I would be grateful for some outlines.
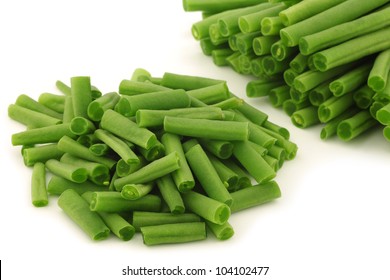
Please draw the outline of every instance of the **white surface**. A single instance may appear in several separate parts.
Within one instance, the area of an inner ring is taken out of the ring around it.
[[[207,241],[188,244],[146,247],[139,236],[126,243],[113,238],[100,242],[93,242],[71,222],[57,206],[54,197],[47,208],[34,208],[30,202],[30,170],[23,165],[19,147],[11,147],[10,136],[24,128],[7,117],[7,106],[15,101],[19,94],[24,93],[36,98],[43,92],[56,92],[54,84],[57,79],[67,82],[71,76],[90,75],[93,83],[104,92],[116,90],[120,81],[129,77],[134,69],[140,67],[147,69],[155,76],[161,76],[165,71],[226,79],[231,90],[245,99],[245,84],[250,79],[238,75],[229,69],[215,67],[210,58],[204,56],[190,33],[191,24],[201,18],[199,13],[184,13],[180,1],[73,1],[16,0],[0,2],[1,43],[0,47],[1,97],[1,165],[2,177],[0,189],[0,255],[3,279],[123,279],[122,268],[144,266],[150,268],[173,267],[214,269],[218,266],[270,266],[269,274],[258,278],[271,279],[389,279],[390,229],[389,225],[390,199],[389,175],[390,143],[386,143],[379,130],[346,145],[336,139],[326,142],[319,140],[319,128],[301,130],[294,127],[284,113],[271,107],[267,99],[248,100],[270,115],[270,120],[288,128],[292,134],[291,139],[299,145],[299,151],[295,160],[286,163],[276,177],[284,196],[276,202],[232,215],[230,220],[235,229],[235,235],[230,241],[220,242],[210,237]],[[214,277],[210,274],[192,279],[233,278],[228,276]],[[235,279],[257,279],[258,276],[234,276]],[[150,278],[133,276],[133,280]]]

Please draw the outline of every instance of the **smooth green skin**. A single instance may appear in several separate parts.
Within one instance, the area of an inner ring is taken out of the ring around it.
[[[177,188],[180,192],[184,192],[192,189],[195,185],[195,180],[184,153],[180,138],[178,135],[169,133],[164,133],[161,139],[162,144],[164,145],[166,150],[166,154],[168,154],[176,152],[179,158],[180,162],[180,168],[172,172],[172,178],[174,181]]]
[[[238,175],[232,170],[228,167],[219,159],[213,155],[209,153],[207,153],[207,157],[208,157],[212,165],[216,171],[220,179],[225,186],[228,190],[235,189],[238,183]]]
[[[55,125],[62,123],[62,119],[55,118],[40,112],[29,109],[15,104],[8,105],[8,116],[12,119],[25,125],[29,127],[37,128]]]
[[[271,168],[261,155],[257,153],[254,149],[249,143],[248,141],[244,141],[240,142],[235,142],[233,152],[234,157],[239,161],[252,177],[259,183],[263,183],[268,181],[274,178],[276,174],[273,168]]]
[[[89,149],[76,141],[67,136],[63,136],[58,142],[58,149],[62,151],[83,159],[91,161],[100,163],[106,165],[109,169],[113,168],[116,163],[116,161],[106,157],[102,157],[94,155]]]
[[[186,223],[193,222],[201,222],[201,218],[197,215],[192,213],[185,213],[179,214],[155,212],[135,211],[134,210],[132,218],[132,222],[136,230],[139,231],[142,227],[159,225],[168,224]]]
[[[145,128],[138,127],[136,123],[130,120],[124,116],[118,113],[113,110],[109,109],[104,112],[100,125],[102,129],[106,130],[117,136],[129,141],[145,149],[151,148],[157,141],[156,135],[152,132]]]
[[[63,192],[59,197],[57,202],[60,208],[85,232],[89,235],[91,239],[96,240],[101,240],[107,238],[111,230],[107,227],[98,214],[90,210],[88,202],[79,195],[78,193],[71,189],[70,189]]]
[[[383,51],[390,48],[390,40],[387,39],[390,37],[390,27],[376,31],[350,40],[325,50],[318,52],[313,55],[314,66],[320,71],[324,71],[359,60],[360,59],[375,53]]]
[[[373,100],[373,96],[374,96],[376,92],[373,90],[367,85],[363,85],[362,87],[355,92],[353,97],[357,106],[358,107],[362,109],[367,109],[372,104]]]
[[[287,140],[289,140],[290,136],[290,132],[285,128],[268,120],[264,122],[263,127],[270,130],[275,132],[279,134]]]
[[[126,143],[119,138],[109,132],[102,129],[97,129],[94,133],[95,136],[99,139],[106,144],[122,158],[126,163],[131,164],[139,164],[139,160],[138,156],[134,153],[127,143]]]
[[[181,118],[179,117],[172,117],[166,116],[164,120],[164,130],[167,132],[177,134],[184,136],[196,137],[212,139],[217,140],[244,140],[248,139],[249,134],[248,125],[247,123],[230,121],[200,119]]]
[[[270,90],[271,90],[284,84],[283,81],[271,81],[255,80],[251,80],[253,81],[248,82],[246,88],[246,95],[251,98],[258,97],[268,96]],[[240,108],[237,109],[240,110]]]
[[[71,92],[72,100],[74,115],[77,117],[81,117],[88,118],[87,110],[89,105],[92,101],[91,82],[90,77],[86,76],[80,76],[76,77],[71,77]]]
[[[70,125],[70,131],[76,135],[85,135],[90,134],[94,132],[96,128],[93,122],[83,117],[75,117],[71,120]]]
[[[244,101],[243,99],[235,97],[231,97],[227,99],[211,105],[210,107],[215,107],[220,108],[224,110],[235,109],[242,105]],[[224,118],[226,121],[225,115]]]
[[[34,111],[39,112],[57,119],[62,119],[62,114],[59,113],[47,107],[36,101],[30,97],[24,94],[20,94],[17,98],[15,102],[16,105],[29,109]]]
[[[135,229],[133,225],[126,221],[123,217],[116,213],[97,212],[107,226],[110,230],[113,233],[119,238],[123,240],[123,241],[127,241],[132,239],[135,233]],[[89,203],[92,201],[93,193],[91,192],[85,192],[80,196],[84,199]]]
[[[279,35],[280,30],[283,28],[284,28],[284,26],[280,17],[279,16],[275,16],[273,17],[264,17],[261,22],[261,33],[265,36],[272,36]]]
[[[58,176],[60,176],[66,179],[76,183],[81,183],[85,182],[88,178],[88,173],[86,169],[86,168],[81,167],[81,168],[73,164],[66,163],[53,159],[49,159],[51,160],[46,161],[45,165],[48,170],[52,173]]]
[[[376,118],[381,124],[386,125],[386,126],[390,124],[390,103],[379,109],[376,113]]]
[[[55,84],[58,90],[62,92],[63,94],[67,96],[71,96],[71,88],[63,82],[59,80],[57,80]]]
[[[218,224],[223,224],[229,219],[231,212],[229,206],[223,203],[209,197],[193,191],[189,191],[182,194],[182,196],[186,209],[187,209],[201,217],[211,222]]]
[[[244,15],[238,18],[238,22],[239,26],[241,32],[245,33],[249,33],[254,32],[261,30],[261,22],[264,17],[276,16],[282,11],[288,7],[283,3],[279,3],[269,7],[257,12]]]
[[[337,130],[339,123],[353,116],[357,113],[358,113],[358,109],[357,108],[353,108],[351,109],[346,111],[340,115],[326,123],[324,127],[322,129],[320,133],[320,137],[322,140],[326,140],[337,134]]]
[[[275,181],[271,181],[264,184],[260,184],[250,187],[242,189],[238,191],[232,193],[233,198],[234,202],[231,206],[232,213],[234,213],[245,209],[263,204],[271,201],[280,197],[281,197],[281,193],[280,189],[278,185]]]
[[[186,12],[193,11],[203,11],[215,13],[219,13],[226,10],[238,9],[239,8],[246,7],[258,4],[262,2],[267,2],[267,0],[183,0],[182,5],[183,3],[183,8]]]
[[[290,99],[290,87],[287,85],[282,85],[282,86],[275,88],[270,91],[268,96],[271,103],[274,107],[281,107],[286,100]]]
[[[319,120],[323,123],[325,123],[336,117],[341,114],[349,108],[354,105],[353,94],[352,93],[348,94],[347,94],[340,97],[335,97],[335,96],[330,98],[320,105],[318,109],[318,114]]]
[[[88,106],[87,113],[89,118],[94,121],[100,121],[105,111],[109,109],[114,109],[115,105],[116,105],[120,98],[120,96],[115,92],[110,92],[98,98],[91,102]]]
[[[303,55],[304,54],[299,53],[290,61],[289,65],[291,69],[298,73],[303,73],[308,67],[308,57]]]
[[[360,17],[355,20],[334,26],[319,32],[302,37],[299,41],[299,47],[302,54],[309,55],[321,50],[334,46],[356,37],[387,27],[390,23],[390,8],[386,8],[370,14]]]
[[[289,116],[291,117],[293,113],[297,111],[306,107],[310,106],[310,103],[308,99],[305,100],[301,102],[296,102],[296,101],[292,99],[288,99],[284,101],[282,107],[283,107],[283,111]]]
[[[178,89],[176,90],[168,90],[146,93],[136,95],[128,96],[125,95],[121,96],[118,102],[115,107],[115,111],[127,117],[135,116],[137,111],[141,109],[160,110],[164,110],[178,108],[185,108],[190,106],[190,99],[184,90]]]
[[[370,72],[367,83],[369,87],[373,90],[377,92],[379,92],[385,89],[388,79],[390,71],[390,48],[389,50],[381,51],[383,52],[379,53],[374,62],[374,64],[371,71]],[[390,11],[390,8],[385,9]]]
[[[148,184],[128,184],[124,185],[121,191],[121,194],[123,198],[130,200],[135,200],[140,198],[151,192],[154,186],[154,184],[150,183]]]
[[[153,161],[158,159],[162,157],[166,154],[165,152],[165,148],[163,144],[161,142],[157,141],[155,145],[148,149],[140,148],[142,147],[137,147],[137,151],[148,161]]]
[[[45,164],[39,162],[34,164],[31,180],[31,200],[33,205],[37,207],[47,206],[48,202],[48,197],[46,189],[46,177]]]
[[[390,142],[390,127],[388,126],[387,126],[383,128],[383,134],[386,140]]]
[[[119,87],[119,91],[118,91],[120,95],[126,95],[130,96],[135,95],[146,93],[154,92],[159,91],[168,90],[170,89],[166,87],[161,85],[157,85],[152,83],[129,80],[124,79],[120,82]]]
[[[310,103],[314,106],[319,106],[323,103],[328,99],[333,96],[333,93],[330,91],[329,86],[329,80],[328,80],[319,85],[309,92],[309,99]]]
[[[296,126],[300,128],[306,128],[320,123],[318,116],[318,108],[313,106],[309,106],[309,107],[304,108],[293,113],[291,117],[292,123]]]
[[[74,113],[73,106],[72,95],[71,97],[70,95],[65,97],[64,109],[62,121],[64,122],[62,123],[70,123],[75,116]]]
[[[259,127],[259,129],[261,129],[265,132],[269,134],[271,136],[277,139],[276,145],[277,145],[285,149],[286,153],[286,158],[287,160],[291,160],[294,159],[298,150],[298,146],[293,142],[289,140],[288,140],[278,133],[264,127]]]
[[[179,214],[184,213],[185,209],[185,207],[179,191],[178,188],[173,180],[171,175],[169,174],[157,179],[156,182],[158,188],[161,194],[163,199],[168,206],[170,210],[171,213],[175,214]],[[188,188],[184,189],[187,190]]]
[[[324,1],[310,0],[306,0],[298,3],[280,12],[279,16],[285,26],[288,26],[301,21],[319,13],[336,5],[346,0],[332,0]]]
[[[234,190],[238,190],[243,188],[252,186],[251,179],[248,173],[244,170],[238,165],[237,165],[235,161],[231,160],[233,159],[231,158],[228,159],[223,161],[223,163],[236,173],[238,176],[238,181],[237,188]]]
[[[234,234],[234,230],[233,228],[229,222],[227,222],[221,225],[215,224],[208,221],[206,221],[207,228],[209,228],[214,235],[218,240],[226,240],[231,238]]]
[[[189,223],[167,224],[161,225],[141,227],[141,231],[143,239],[145,245],[153,245],[175,243],[181,243],[202,240],[206,238],[206,228],[204,222],[193,222]]]
[[[348,119],[341,122],[338,126],[337,130],[337,134],[340,139],[344,141],[350,141],[360,135],[364,132],[378,124],[377,120],[374,119],[368,111],[361,111],[349,119]]]
[[[39,162],[44,163],[48,160],[51,159],[55,159],[59,160],[64,153],[58,149],[57,144],[49,144],[45,145],[35,146],[24,149],[22,153],[25,165],[28,166],[32,166],[36,163]]]
[[[229,89],[226,83],[227,82],[221,82],[219,83],[201,88],[186,91],[188,95],[197,99],[205,103],[206,104],[211,104],[219,102],[224,100],[228,98],[229,96]],[[185,106],[180,106],[183,107],[187,107]]]
[[[220,49],[216,49],[211,51],[211,53],[212,59],[214,64],[218,66],[227,66],[228,64],[227,60],[225,59],[234,53],[231,49],[227,48],[222,48]]]
[[[50,93],[43,93],[39,95],[38,100],[39,103],[57,112],[62,114],[64,111],[64,107],[66,96],[62,95],[58,95]]]
[[[283,40],[288,47],[297,46],[301,37],[315,33],[337,25],[343,23],[353,20],[389,2],[386,0],[365,1],[357,0],[348,0],[330,8],[324,11],[306,19],[284,28],[280,32],[281,39]]]
[[[160,197],[152,194],[148,194],[139,199],[135,200],[130,200],[123,198],[120,192],[114,191],[101,191],[97,192],[94,192],[90,205],[90,209],[93,211],[113,213],[115,212],[138,211],[149,211],[156,212],[160,210],[161,206],[161,201]]]
[[[183,89],[187,91],[191,90],[198,89],[214,85],[221,83],[226,83],[226,81],[203,77],[197,76],[186,75],[178,74],[168,72],[164,72],[161,82],[161,85],[172,89]]]
[[[115,180],[114,184],[117,191],[121,191],[123,187],[127,184],[135,184],[139,183],[141,184],[151,182],[158,178],[170,173],[180,168],[180,159],[176,151],[169,154],[148,164],[147,165],[132,173],[127,176]]]
[[[65,190],[70,189],[74,190],[75,191],[80,195],[88,191],[94,192],[95,191],[100,191],[107,190],[106,188],[100,185],[98,185],[90,181],[87,181],[83,183],[82,184],[73,182],[61,177],[55,175],[54,174],[50,180],[49,180],[47,188],[47,192],[51,195],[61,195]]]
[[[258,37],[253,39],[252,43],[252,47],[254,51],[255,54],[259,56],[266,55],[271,53],[271,46],[279,40],[279,37],[277,36],[260,36]]]
[[[226,159],[230,157],[232,155],[233,145],[230,141],[213,140],[202,138],[197,139],[203,148],[217,157],[221,159]]]
[[[221,180],[215,168],[207,155],[199,144],[197,144],[188,150],[185,155],[189,165],[194,175],[197,179],[202,187],[209,197],[216,200],[229,205],[232,203],[231,197],[226,187]]]

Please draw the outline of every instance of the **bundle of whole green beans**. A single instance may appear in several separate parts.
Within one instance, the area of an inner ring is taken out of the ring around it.
[[[294,125],[301,128],[317,125],[322,125],[320,137],[324,140],[336,135],[344,141],[348,141],[375,127],[383,130],[384,138],[390,141],[390,0],[375,0],[371,1],[345,0],[319,1],[315,0],[295,1],[260,0],[252,1],[223,0],[219,1],[183,0],[184,11],[201,11],[203,18],[192,25],[192,35],[199,41],[204,54],[212,57],[215,64],[219,66],[231,66],[237,73],[254,76],[254,80],[247,83],[247,97],[268,97],[273,106],[282,108],[290,116]]]
[[[34,206],[47,206],[49,195],[58,196],[58,206],[94,240],[106,239],[111,232],[123,240],[130,240],[137,230],[141,232],[145,244],[179,243],[205,239],[207,227],[219,240],[228,239],[235,233],[229,219],[232,213],[273,200],[281,196],[280,188],[274,179],[286,160],[292,160],[297,154],[297,145],[289,140],[289,131],[270,121],[267,115],[232,94],[224,80],[171,73],[167,72],[161,77],[153,77],[148,71],[138,68],[131,77],[120,82],[118,91],[103,93],[92,84],[89,76],[78,76],[70,78],[70,85],[57,80],[56,85],[62,94],[42,93],[37,100],[21,94],[8,109],[9,117],[25,125],[27,130],[12,134],[12,145],[22,147],[22,154],[25,165],[32,168],[31,197]]]

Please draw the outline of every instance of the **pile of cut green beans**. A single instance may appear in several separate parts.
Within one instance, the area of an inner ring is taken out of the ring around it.
[[[241,74],[250,75],[255,78],[247,84],[246,91],[248,97],[268,97],[271,104],[282,109],[290,117],[293,124],[301,129],[317,125],[321,126],[320,138],[325,140],[335,136],[344,141],[349,141],[373,128],[382,129],[384,138],[390,142],[390,0],[361,1],[357,0],[333,0],[325,1],[309,0],[301,1],[255,0],[249,1],[225,0],[215,1],[193,0],[183,0],[184,11],[202,11],[202,19],[192,25],[192,35],[199,43],[204,54],[212,57],[214,63],[219,66],[229,66]]]
[[[12,145],[22,147],[22,155],[25,165],[32,168],[31,193],[32,204],[38,207],[48,205],[50,196],[58,197],[57,204],[92,240],[102,240],[113,234],[122,240],[130,240],[136,232],[140,232],[146,245],[187,242],[205,239],[209,231],[220,241],[233,237],[234,230],[229,221],[231,214],[247,208],[263,204],[281,197],[281,190],[274,178],[286,160],[291,160],[297,155],[297,145],[289,139],[289,131],[270,121],[265,113],[258,110],[231,93],[225,81],[209,78],[171,73],[167,72],[161,77],[153,77],[146,69],[137,68],[131,77],[120,82],[118,91],[103,93],[92,84],[89,76],[71,77],[70,85],[58,80],[56,85],[61,94],[44,93],[36,100],[22,93],[8,109],[8,117],[25,125],[28,129],[12,134]]]

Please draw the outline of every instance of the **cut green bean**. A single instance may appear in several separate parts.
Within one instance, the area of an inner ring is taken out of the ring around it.
[[[308,99],[298,102],[292,99],[288,99],[283,102],[283,110],[287,115],[291,117],[293,114],[293,113],[297,111],[305,108],[311,105]]]
[[[88,107],[92,100],[91,85],[90,77],[86,76],[80,76],[76,77],[71,77],[71,92],[72,100],[74,115],[77,117],[81,117],[88,118],[87,110],[88,112]]]
[[[206,224],[207,226],[218,240],[226,240],[231,238],[234,234],[234,230],[233,228],[229,222],[227,222],[221,225],[215,224],[211,222],[207,221],[206,220]]]
[[[242,122],[226,121],[215,120],[182,118],[176,117],[171,117],[167,116],[164,120],[164,131],[185,136],[197,137],[218,140],[243,140],[248,139],[248,124]]]
[[[214,155],[221,159],[225,159],[229,158],[232,154],[233,149],[233,145],[232,143],[228,141],[216,140],[212,140],[203,138],[199,138],[198,140],[202,147]]]
[[[228,43],[221,44],[217,46],[212,43],[210,38],[205,38],[200,40],[200,46],[204,55],[211,56],[213,51],[216,50],[222,50],[229,49]]]
[[[39,103],[49,108],[50,109],[62,114],[64,111],[64,107],[66,96],[53,94],[51,93],[43,93],[39,95],[38,100]]]
[[[129,200],[122,197],[120,192],[112,191],[101,191],[99,192],[94,192],[92,199],[90,203],[90,209],[93,211],[113,213],[123,212],[130,211],[149,211],[156,212],[160,210],[161,206],[161,200],[159,196],[151,194],[148,194],[139,199],[135,200]]]
[[[46,144],[48,145],[43,145],[30,147],[23,149],[22,153],[24,162],[26,166],[33,166],[34,164],[39,162],[44,163],[48,160],[51,159],[55,159],[59,160],[64,153],[64,152],[59,150],[57,146],[57,144]]]
[[[110,109],[105,111],[101,120],[100,124],[102,128],[110,132],[143,148],[148,149],[155,145],[157,140],[156,135],[147,129],[138,127],[137,124],[130,120],[124,116]]]
[[[367,82],[368,75],[372,67],[372,63],[366,63],[362,65],[349,71],[337,79],[333,81],[329,84],[330,89],[335,96],[340,96],[355,90]]]
[[[110,92],[91,102],[88,106],[87,110],[87,114],[90,119],[94,121],[100,121],[105,111],[109,109],[114,109],[115,105],[116,105],[120,98],[120,96],[115,92]]]
[[[226,82],[220,82],[220,83],[213,85],[212,85],[197,89],[189,90],[187,92],[188,95],[197,99],[207,104],[211,104],[219,102],[224,100],[228,98],[229,96],[229,90],[227,86]],[[183,107],[187,107],[185,106],[180,106]]]
[[[241,54],[239,51],[237,51],[233,53],[233,54],[226,58],[228,64],[235,72],[240,73],[241,73],[241,70],[239,64],[239,58]]]
[[[288,69],[290,67],[289,64],[284,61],[279,61],[272,56],[267,56],[262,59],[262,67],[266,75],[271,76],[276,74],[281,73]]]
[[[356,19],[388,2],[387,0],[381,0],[366,2],[364,4],[358,0],[348,0],[327,9],[306,19],[284,28],[280,31],[280,35],[283,41],[289,46],[297,46],[301,37],[312,34],[343,23]]]
[[[339,115],[345,111],[349,108],[354,105],[353,95],[350,93],[351,94],[347,94],[340,97],[332,97],[327,100],[319,106],[318,110],[318,114],[319,120],[323,123],[325,123],[329,121],[335,117]]]
[[[388,141],[390,141],[390,128],[389,126],[385,126],[383,129],[383,134],[384,138]]]
[[[110,230],[113,233],[119,238],[124,241],[127,241],[132,239],[134,235],[135,231],[135,228],[121,216],[117,213],[113,213],[97,212],[107,226]],[[93,193],[91,192],[86,192],[80,196],[84,199],[89,203],[92,201]]]
[[[299,51],[297,47],[290,47],[285,44],[282,40],[280,40],[276,42],[271,46],[271,53],[274,58],[279,61],[284,61],[291,57],[293,57],[297,55]]]
[[[230,205],[232,202],[230,195],[226,187],[221,180],[217,172],[209,158],[202,148],[199,143],[188,150],[185,155],[189,165],[192,171],[204,190],[210,198],[214,199],[223,203]]]
[[[147,164],[147,161],[144,157],[140,156],[139,157],[139,163],[137,164],[130,164],[126,163],[123,159],[119,159],[116,165],[116,174],[120,177],[124,177],[138,170]]]
[[[161,85],[157,85],[152,83],[136,81],[128,80],[127,81],[126,79],[121,81],[119,87],[119,91],[118,91],[120,95],[126,95],[130,96],[159,91],[169,90],[170,89],[166,87]]]
[[[233,54],[233,51],[231,49],[227,48],[222,48],[220,49],[216,49],[211,51],[211,53],[212,59],[214,64],[218,66],[226,66],[228,65],[227,58],[228,57]]]
[[[225,43],[228,41],[228,38],[223,36],[222,35],[220,31],[219,26],[217,23],[214,23],[209,26],[209,33],[210,39],[214,45],[224,44]]]
[[[246,88],[246,95],[251,98],[256,97],[268,96],[269,92],[274,88],[282,85],[285,83],[281,80],[273,81],[269,81],[261,79],[257,80],[253,80],[248,82]]]
[[[177,214],[184,213],[185,209],[180,193],[174,181],[173,180],[171,175],[168,174],[164,176],[157,179],[156,182],[158,188],[161,194],[163,199],[169,208],[170,212],[173,214]]]
[[[148,149],[140,148],[142,147],[137,147],[137,151],[149,162],[160,158],[164,156],[165,154],[165,148],[163,144],[159,141],[157,139],[157,141],[155,144],[155,145]]]
[[[283,74],[283,78],[287,85],[291,87],[293,86],[294,81],[296,77],[300,75],[300,73],[296,72],[294,69],[290,68],[286,70],[285,70]]]
[[[291,117],[292,123],[296,126],[300,128],[306,128],[320,123],[320,121],[318,117],[318,108],[313,106],[309,106],[309,107],[304,108],[297,111],[293,113]]]
[[[51,160],[46,161],[45,165],[49,171],[58,176],[60,176],[66,179],[74,182],[79,183],[85,182],[88,178],[88,173],[86,169],[87,168],[81,168],[77,166],[72,164],[64,163],[54,159],[49,159]]]
[[[216,107],[220,108],[224,110],[233,109],[237,108],[243,104],[244,100],[240,98],[235,97],[231,97],[227,99],[211,105],[212,107]],[[225,120],[227,119],[225,118],[224,118]]]
[[[180,168],[172,172],[172,177],[178,190],[182,193],[191,189],[195,186],[195,181],[191,170],[187,162],[182,146],[179,136],[174,134],[168,133],[164,133],[161,140],[166,149],[166,153],[168,154],[176,152],[179,158],[180,164]]]
[[[57,80],[55,84],[58,90],[62,92],[63,94],[67,96],[71,96],[71,88],[63,82],[59,80]]]
[[[93,240],[101,240],[107,238],[110,232],[109,228],[106,226],[98,214],[93,212],[89,209],[89,205],[87,201],[82,198],[79,194],[73,190],[67,190],[62,193],[58,199],[58,204],[63,210],[75,223],[79,225],[81,229],[85,231]]]
[[[145,212],[143,211],[134,211],[132,219],[132,222],[136,230],[139,231],[143,227],[159,225],[168,224],[188,223],[193,222],[202,222],[199,216],[195,214],[191,213],[174,214],[170,213]]]
[[[294,57],[290,62],[289,65],[294,71],[298,73],[302,73],[307,69],[308,65],[308,57],[303,55],[303,54],[300,53]]]
[[[275,181],[271,181],[264,184],[260,184],[250,187],[242,189],[238,191],[232,193],[234,200],[233,205],[232,203],[231,209],[232,213],[240,211],[245,209],[263,204],[271,201],[280,197],[281,197],[281,193],[280,189],[278,185]]]
[[[358,108],[351,108],[340,115],[331,120],[325,124],[325,126],[321,129],[320,136],[321,140],[326,140],[337,134],[337,129],[339,124],[343,121],[353,116],[358,112]]]
[[[123,95],[115,106],[115,110],[121,114],[127,117],[135,116],[136,112],[140,109],[163,110],[177,108],[184,108],[190,106],[190,100],[184,90],[177,89],[179,90],[170,90],[154,92],[146,93],[135,95],[129,96]]]
[[[287,140],[289,140],[290,136],[290,132],[285,128],[272,122],[268,120],[264,122],[263,127],[279,134]]]
[[[195,241],[202,240],[206,238],[206,230],[204,222],[193,222],[189,223],[185,223],[169,224],[150,226],[142,227],[141,230],[142,235],[144,244],[149,245],[165,244],[190,242]]]
[[[98,156],[107,156],[111,150],[109,146],[107,144],[103,143],[95,143],[88,147],[89,150],[93,155]]]
[[[376,118],[381,124],[385,125],[389,125],[390,123],[390,103],[379,109],[376,113]]]
[[[88,148],[82,145],[76,141],[67,136],[63,136],[58,142],[58,149],[62,151],[81,158],[87,160],[100,163],[105,165],[110,169],[114,166],[116,162],[112,159],[105,157],[103,157],[97,156],[90,152]]]
[[[34,165],[32,173],[31,186],[31,200],[33,205],[37,207],[47,206],[48,202],[48,197],[46,187],[46,179],[45,164],[40,162],[38,162],[34,164]]]
[[[94,132],[96,128],[95,127],[94,123],[90,121],[90,120],[83,117],[75,117],[71,120],[70,125],[70,129],[73,134],[78,135],[86,135]]]
[[[338,126],[337,130],[337,134],[340,139],[344,141],[350,141],[369,129],[377,125],[378,123],[371,115],[368,111],[361,111],[352,117],[341,122]]]
[[[298,150],[298,146],[293,142],[289,140],[288,140],[278,133],[264,127],[259,127],[259,129],[260,129],[267,133],[271,136],[277,139],[276,145],[277,145],[285,149],[286,153],[286,158],[287,160],[291,160],[295,158],[296,155]]]
[[[150,184],[128,184],[124,185],[121,191],[121,194],[123,198],[130,200],[136,200],[148,194],[153,190],[154,184],[152,183],[148,183]]]
[[[192,212],[209,221],[218,224],[223,224],[229,219],[230,215],[230,209],[227,205],[209,197],[193,191],[189,191],[182,194],[182,197],[187,210],[188,208]]]
[[[264,55],[271,54],[271,46],[279,40],[279,37],[277,36],[260,36],[258,37],[253,39],[252,46],[253,49],[255,54],[259,56]]]
[[[357,19],[333,26],[320,32],[305,36],[299,40],[300,51],[306,55],[331,47],[362,35],[370,33],[388,26],[390,25],[390,9],[389,7],[370,13]]]
[[[233,158],[229,158],[229,159],[223,161],[225,165],[229,167],[232,170],[238,175],[238,179],[237,190],[251,186],[252,186],[251,180],[249,174],[244,170],[234,161],[233,162]]]
[[[91,96],[93,100],[96,99],[100,98],[102,96],[102,92],[96,87],[97,86],[91,85]]]
[[[284,27],[284,26],[280,17],[278,16],[273,16],[269,17],[264,17],[261,21],[261,33],[265,36],[270,36],[279,35],[280,30]]]
[[[373,118],[376,118],[376,115],[377,111],[384,107],[387,103],[382,101],[375,101],[370,105],[369,110],[370,113]]]
[[[94,183],[100,185],[108,185],[110,181],[110,175],[108,167],[102,164],[97,163],[78,158],[67,153],[66,153],[61,157],[60,161],[64,163],[71,164],[79,167],[80,168],[85,168],[87,172],[88,176],[89,179]]]
[[[322,83],[309,92],[309,97],[310,103],[314,106],[319,106],[331,97],[333,96],[332,92],[330,91],[329,84],[329,80]]]
[[[68,180],[59,176],[53,175],[49,181],[48,184],[47,188],[47,192],[51,195],[61,195],[65,190],[70,189],[74,190],[76,192],[81,195],[85,192],[90,191],[95,192],[93,191],[98,191],[107,190],[106,188],[101,185],[98,185],[90,181],[86,181],[82,183],[76,183]]]
[[[257,30],[249,33],[240,33],[236,35],[236,44],[238,51],[242,54],[247,54],[252,52],[253,50],[253,40],[261,35],[260,31]]]
[[[117,179],[114,184],[117,191],[121,191],[123,187],[127,184],[134,183],[134,184],[139,183],[147,183],[159,178],[176,170],[180,167],[179,157],[176,151],[169,154],[148,164],[140,169],[132,173],[127,176]]]
[[[336,67],[342,65],[359,60],[360,59],[375,53],[383,51],[390,48],[390,41],[386,39],[390,37],[390,27],[388,27],[350,40],[335,46],[322,51],[318,52],[313,55],[313,59],[315,67],[321,71],[325,71]]]
[[[47,115],[57,119],[62,119],[62,114],[59,113],[47,107],[36,101],[30,97],[24,94],[22,94],[17,97],[15,104],[16,105]]]
[[[161,85],[169,88],[176,89],[183,89],[187,91],[190,90],[198,89],[210,86],[221,83],[226,83],[226,81],[215,79],[196,76],[178,74],[167,72],[165,72],[162,78]]]
[[[364,85],[356,91],[353,96],[355,102],[357,106],[358,107],[362,109],[367,109],[372,104],[373,100],[373,96],[375,95],[375,91],[367,85]]]
[[[302,92],[298,90],[294,87],[291,87],[290,90],[290,96],[293,101],[297,103],[301,103],[307,100],[308,100],[310,91],[304,91]]]
[[[72,96],[66,96],[64,106],[63,118],[62,119],[63,123],[70,123],[73,118],[75,117],[73,109],[73,105]]]
[[[223,162],[213,155],[209,153],[207,153],[207,155],[211,163],[218,175],[220,179],[224,185],[228,190],[232,190],[236,188],[238,183],[238,175],[232,170],[223,163]]]
[[[258,57],[251,51],[250,53],[246,54],[240,54],[240,56],[238,58],[238,64],[240,71],[240,73],[247,75],[251,74],[252,69],[251,68],[251,63],[252,59],[254,59]]]
[[[48,126],[55,125],[62,123],[62,119],[58,119],[37,111],[32,110],[15,104],[11,104],[8,108],[8,116],[12,119],[25,125],[29,127],[36,128],[44,127]]]
[[[390,49],[380,52],[374,62],[374,64],[372,70],[370,71],[367,83],[370,88],[377,92],[379,92],[385,89],[388,78],[390,71]],[[385,9],[390,12],[390,8]],[[388,19],[390,18],[389,16]]]
[[[251,70],[251,72],[255,77],[260,78],[264,76],[264,72],[262,64],[262,60],[267,56],[260,56],[262,57],[258,57],[251,60],[251,66],[250,64]]]
[[[258,183],[263,183],[269,181],[275,177],[276,175],[275,171],[269,166],[262,156],[255,151],[248,141],[243,141],[241,142],[235,142],[233,152],[234,157],[239,161]]]
[[[224,1],[219,0],[215,1],[205,0],[183,0],[183,9],[186,11],[205,11],[215,13],[219,13],[223,11],[246,7],[258,4],[264,2],[268,2],[265,0],[222,0]]]

